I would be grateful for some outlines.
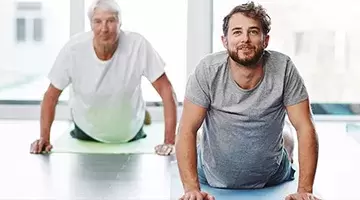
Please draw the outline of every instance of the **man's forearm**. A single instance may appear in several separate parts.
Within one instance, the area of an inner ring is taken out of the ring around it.
[[[57,100],[45,94],[43,101],[41,105],[41,109],[40,128],[40,136],[41,138],[46,140],[50,140],[50,132],[51,126],[54,120],[56,104],[57,104]]]
[[[176,125],[177,121],[177,100],[175,94],[172,89],[168,89],[170,90],[166,90],[162,96],[163,96],[164,111],[165,131],[165,139],[164,143],[167,144],[174,144],[175,142]]]
[[[317,165],[318,159],[318,140],[317,135],[314,129],[309,129],[311,130],[307,130],[299,131],[298,135],[299,147],[299,162],[300,168],[299,179],[298,192],[305,192],[312,193],[313,191],[313,185],[316,172]]]
[[[180,131],[180,133],[177,140],[176,147],[176,154],[177,162],[181,179],[183,186],[185,192],[193,190],[200,190],[200,186],[198,178],[197,169],[196,139],[196,133],[181,133]]]

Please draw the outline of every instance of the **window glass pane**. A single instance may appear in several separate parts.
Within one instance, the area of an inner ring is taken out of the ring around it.
[[[25,19],[23,18],[17,18],[16,21],[16,34],[17,32],[16,36],[17,42],[20,42],[25,41],[26,35],[26,26]]]
[[[0,100],[41,100],[46,89],[49,83],[47,75],[52,66],[59,51],[69,38],[70,29],[70,9],[69,0],[58,0],[30,2],[25,3],[15,0],[0,0],[0,23],[2,28],[8,31],[2,31],[0,39],[0,53],[1,57],[0,74]],[[60,99],[63,100],[68,98],[67,92],[64,92]],[[17,39],[24,40],[25,37],[27,42],[18,43]],[[35,42],[42,39],[42,43]]]
[[[358,66],[358,52],[357,50],[360,46],[360,40],[358,36],[359,29],[348,19],[355,19],[359,17],[359,13],[355,1],[348,1],[353,5],[349,7],[347,3],[338,4],[338,1],[326,1],[326,9],[324,9],[324,1],[319,0],[315,0],[310,3],[306,1],[264,0],[256,1],[263,5],[272,19],[270,35],[270,43],[268,49],[282,52],[288,55],[293,59],[303,78],[308,89],[312,103],[317,104],[360,104],[360,95],[359,91],[360,81],[360,69]],[[214,0],[213,10],[214,15],[213,22],[213,52],[224,50],[221,40],[223,19],[231,10],[235,6],[248,1],[230,0],[224,1],[218,0]],[[352,112],[349,106],[345,106],[348,112]],[[334,18],[334,13],[338,13],[336,18]],[[339,107],[335,105],[335,109]]]
[[[167,74],[175,89],[177,95],[178,101],[182,101],[183,99],[186,81],[186,46],[187,24],[187,0],[130,0],[118,0],[121,11],[122,21],[122,29],[124,30],[137,32],[144,36],[148,40],[161,56],[167,64],[166,69]],[[150,83],[144,78],[142,84],[144,98],[146,101],[157,102],[162,100]],[[85,23],[86,30],[91,30],[89,21],[87,15],[88,8],[91,4],[93,0],[85,0],[85,13],[86,19]]]
[[[33,37],[34,41],[42,41],[43,37],[42,39],[43,34],[42,36],[43,30],[43,26],[42,19],[40,18],[35,18],[33,22],[34,22],[34,26]]]

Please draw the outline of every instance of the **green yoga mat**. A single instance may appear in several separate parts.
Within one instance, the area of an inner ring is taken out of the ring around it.
[[[154,123],[148,126],[144,126],[144,131],[147,135],[147,137],[133,142],[122,144],[108,144],[96,142],[88,141],[83,141],[75,139],[71,137],[69,131],[68,131],[63,134],[53,142],[53,148],[50,153],[83,153],[114,154],[155,154],[155,149],[154,151],[155,146],[163,143],[164,139],[164,123]]]

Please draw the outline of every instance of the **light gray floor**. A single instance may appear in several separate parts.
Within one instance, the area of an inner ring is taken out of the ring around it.
[[[88,155],[66,154],[52,154],[47,156],[33,155],[29,154],[30,143],[39,136],[39,121],[0,121],[0,132],[2,140],[0,151],[1,162],[0,167],[0,199],[107,199],[155,199],[159,200],[170,199],[170,181],[180,181],[178,180],[170,180],[170,163],[174,161],[174,157],[164,157],[153,155]],[[360,143],[354,139],[354,132],[348,134],[344,123],[317,123],[320,145],[320,155],[316,180],[316,187],[321,193],[324,199],[338,199],[351,200],[360,199],[360,193],[358,193],[358,182],[360,178]],[[52,136],[55,137],[68,129],[69,122],[54,122]]]

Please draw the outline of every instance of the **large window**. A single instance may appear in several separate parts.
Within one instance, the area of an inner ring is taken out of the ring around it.
[[[3,31],[0,38],[1,45],[0,50],[1,59],[0,72],[0,117],[14,119],[24,118],[39,119],[39,104],[49,83],[47,76],[59,52],[71,35],[84,31],[90,31],[90,24],[87,16],[87,12],[92,0],[54,0],[50,1],[44,0],[1,0],[0,5],[0,25],[7,31]],[[122,13],[122,29],[137,32],[145,36],[159,53],[167,64],[165,69],[174,87],[179,101],[183,101],[187,74],[189,70],[187,55],[187,34],[196,32],[187,28],[188,11],[188,1],[146,0],[118,0]],[[147,102],[161,102],[161,98],[149,82],[144,77],[142,85],[144,97]],[[69,97],[68,87],[60,97],[61,105],[56,113],[62,119],[69,119],[69,109],[66,104]],[[206,21],[210,24],[210,20]]]
[[[60,49],[68,39],[70,34],[70,8],[70,0],[53,0],[49,1],[45,0],[24,1],[14,0],[2,0],[0,8],[0,22],[2,29],[7,31],[1,31],[0,44],[1,65],[0,66],[0,100],[19,101],[38,101],[42,99],[43,94],[49,83],[46,77]],[[60,99],[65,100],[69,97],[65,91]]]
[[[166,71],[175,89],[179,102],[183,99],[186,81],[186,47],[187,25],[187,1],[183,0],[130,0],[117,0],[121,9],[122,23],[122,29],[124,30],[137,32],[145,36],[162,57],[167,64]],[[144,99],[149,102],[158,102],[162,100],[149,82],[144,78],[142,84]],[[85,0],[85,29],[90,31],[90,23],[87,17],[88,8],[91,4],[93,0]]]
[[[319,0],[315,0],[310,3],[306,1],[264,0],[256,1],[262,4],[267,10],[272,20],[272,24],[270,34],[270,43],[268,49],[280,51],[289,55],[294,61],[304,79],[310,95],[313,104],[320,112],[320,109],[328,109],[335,114],[348,114],[356,111],[359,106],[355,105],[360,103],[360,95],[359,91],[360,81],[360,69],[357,62],[358,52],[357,50],[360,46],[360,40],[358,36],[359,29],[350,19],[355,19],[360,17],[359,11],[355,10],[357,2],[351,1],[352,6],[350,8],[346,3],[340,4],[336,1],[326,1],[326,9],[324,9],[324,1]],[[225,15],[229,13],[232,8],[247,1],[231,0],[224,1],[218,0],[213,0],[213,11],[214,15],[213,22],[213,52],[225,50],[221,43],[222,27],[222,20]],[[342,6],[347,7],[343,9]]]
[[[41,42],[43,38],[42,37],[43,28],[42,23],[42,3],[40,2],[17,2],[16,5],[16,10],[15,14],[16,20],[16,39],[18,43],[22,43]]]

